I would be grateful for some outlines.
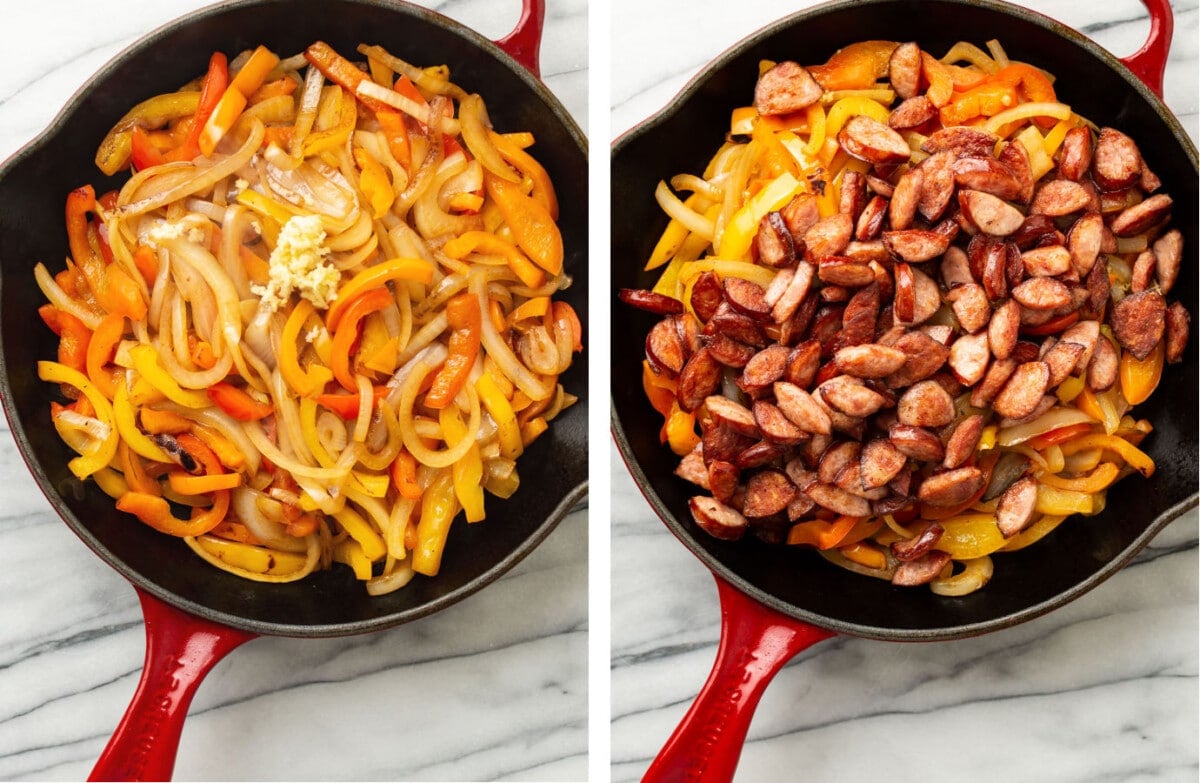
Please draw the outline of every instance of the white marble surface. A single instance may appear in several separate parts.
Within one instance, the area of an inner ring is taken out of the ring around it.
[[[445,780],[584,780],[588,770],[587,511],[576,511],[524,561],[489,589],[432,616],[389,631],[364,636],[323,640],[260,638],[235,651],[214,669],[199,690],[183,732],[176,770],[178,779]],[[32,482],[4,423],[0,441],[0,685],[0,779],[84,779],[133,694],[143,656],[143,630],[134,590],[81,544],[58,518]],[[0,12],[0,46],[8,63],[0,72],[0,161],[34,136],[99,66],[146,31],[207,4],[193,0],[149,0],[96,3],[79,0],[41,0],[31,3],[4,2]],[[550,0],[542,59],[543,78],[584,127],[587,107],[587,8],[584,0]],[[496,39],[509,32],[517,17],[519,1],[419,1]]]
[[[1132,565],[1076,602],[1022,626],[965,641],[911,645],[842,638],[816,645],[785,667],[769,687],[752,722],[736,781],[810,781],[1196,781],[1198,777],[1197,658],[1197,514],[1193,510],[1168,527]],[[665,528],[639,493],[618,457],[612,457],[612,781],[637,781],[685,712],[710,670],[719,633],[717,596],[711,575]],[[810,2],[675,0],[614,2],[611,115],[613,137],[659,110],[706,62],[763,25]],[[1080,29],[1120,56],[1136,50],[1148,28],[1144,7],[1135,0],[1032,0],[1026,4]],[[1176,28],[1167,74],[1166,99],[1194,140],[1197,135],[1197,3],[1174,2]]]

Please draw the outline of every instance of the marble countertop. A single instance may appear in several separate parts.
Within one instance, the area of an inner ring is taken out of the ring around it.
[[[487,590],[422,620],[366,636],[316,640],[261,638],[235,651],[214,669],[199,689],[183,732],[175,773],[179,779],[444,780],[585,780],[588,773],[588,512],[580,509],[567,517],[531,555]],[[0,779],[85,779],[133,693],[142,664],[144,636],[138,604],[131,586],[84,547],[54,513],[27,472],[5,423],[0,426],[0,720]],[[208,4],[202,0],[138,0],[116,4],[61,0],[4,4],[0,34],[7,65],[0,72],[0,160],[6,159],[49,123],[68,97],[111,57],[147,31]],[[585,128],[588,74],[587,4],[582,0],[551,0],[541,58],[545,81]],[[516,21],[520,2],[418,1],[495,39],[507,34]]]
[[[818,644],[787,665],[768,688],[751,725],[735,780],[749,782],[796,780],[829,781],[1196,781],[1198,772],[1197,645],[1197,513],[1193,509],[1168,527],[1131,565],[1087,595],[1057,611],[1014,628],[963,641],[908,645],[841,637]],[[688,708],[712,666],[719,632],[719,611],[713,578],[700,562],[671,535],[639,493],[618,456],[611,457],[612,534],[612,781],[637,781]],[[661,109],[706,62],[782,14],[814,4],[751,0],[729,3],[705,0],[615,1],[610,116],[613,138]],[[1083,3],[1072,0],[1031,0],[1025,4],[1079,29],[1119,56],[1135,51],[1149,28],[1144,7],[1135,0]],[[1166,76],[1166,100],[1194,141],[1197,137],[1197,2],[1174,2],[1175,34]]]

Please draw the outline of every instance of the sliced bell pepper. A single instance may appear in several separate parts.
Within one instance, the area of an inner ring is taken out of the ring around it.
[[[129,350],[135,368],[141,377],[170,400],[186,407],[199,409],[209,407],[209,398],[203,393],[196,390],[183,388],[158,364],[156,350],[151,345],[138,345]]]
[[[574,309],[569,303],[561,301],[554,301],[551,307],[551,314],[557,328],[569,328],[572,335],[572,351],[577,352],[583,351],[582,334],[582,325],[577,314]]]
[[[483,467],[478,444],[474,444],[451,468],[452,481],[455,494],[465,513],[465,517],[469,523],[483,520],[485,516],[483,486],[482,487]],[[448,446],[453,446],[467,436],[467,430],[460,417],[456,408],[448,407],[442,409],[439,414],[439,420]]]
[[[1137,405],[1148,399],[1158,386],[1162,375],[1165,353],[1165,340],[1160,340],[1145,360],[1139,360],[1127,350],[1122,350],[1118,375],[1122,394],[1130,405]]]
[[[861,517],[842,515],[831,521],[815,520],[796,523],[788,530],[787,543],[791,545],[809,545],[821,550],[827,550],[835,547],[862,521]]]
[[[524,446],[513,406],[490,373],[484,371],[474,385],[479,395],[481,403],[497,424],[497,433],[502,456],[509,459],[515,459],[523,452]]]
[[[416,476],[416,460],[407,450],[402,448],[393,462],[390,469],[392,482],[402,498],[410,500],[420,499],[422,492]]]
[[[230,494],[228,490],[220,490],[212,493],[213,503],[209,508],[193,508],[191,520],[187,521],[176,518],[172,513],[170,505],[163,497],[132,491],[127,493],[117,500],[116,507],[121,511],[135,515],[144,523],[161,532],[179,537],[202,535],[210,531],[223,521],[229,509],[230,501]]]
[[[407,171],[411,173],[412,168],[411,151],[407,128],[403,113],[389,108],[385,109],[381,108],[375,111],[376,118],[384,135],[389,150],[395,160]]]
[[[416,544],[413,548],[413,567],[416,572],[429,576],[434,576],[438,573],[449,529],[458,509],[458,503],[453,490],[453,483],[450,471],[446,470],[440,472],[426,490],[422,497],[420,518],[417,527]]]
[[[100,391],[110,400],[114,398],[116,385],[112,375],[104,366],[110,362],[123,335],[125,326],[125,315],[112,314],[103,319],[93,334],[88,346],[86,357],[87,374]]]
[[[492,141],[506,160],[515,167],[531,181],[533,186],[530,195],[544,206],[552,219],[557,220],[559,215],[559,207],[554,188],[549,176],[544,167],[539,162],[506,136],[492,131],[489,134]]]
[[[127,166],[131,156],[131,131],[133,127],[160,128],[169,121],[194,115],[202,93],[192,90],[158,95],[141,102],[128,111],[109,131],[98,147],[95,158],[96,165],[106,175],[111,176]]]
[[[320,394],[315,397],[316,402],[346,420],[355,419],[358,415],[360,404],[360,397],[357,392],[350,394],[332,393]],[[374,399],[377,400],[388,393],[387,386],[376,386],[374,390]]]
[[[372,216],[377,220],[387,213],[395,199],[395,192],[384,168],[373,156],[360,146],[355,146],[353,150],[353,157],[360,170],[359,187],[363,192],[371,206]]]
[[[238,421],[257,421],[273,414],[274,410],[272,405],[260,402],[241,389],[227,382],[222,381],[215,384],[207,389],[208,396],[218,407]]]
[[[384,287],[387,282],[394,280],[401,280],[417,282],[427,285],[432,282],[434,269],[432,265],[422,259],[398,257],[387,260],[359,272],[339,287],[337,297],[325,313],[326,328],[332,332],[337,329],[341,318],[350,304],[363,292]]]
[[[154,144],[146,130],[139,126],[134,126],[130,132],[131,159],[134,167],[141,170],[164,163],[165,161],[162,151]]]
[[[1080,435],[1086,434],[1092,430],[1094,425],[1086,422],[1060,427],[1033,438],[1027,442],[1028,446],[1039,451],[1051,445],[1060,444]]]
[[[308,318],[315,311],[311,301],[302,298],[293,309],[285,323],[281,335],[279,354],[279,369],[285,380],[299,395],[307,397],[319,393],[333,376],[329,368],[316,363],[310,364],[307,370],[300,368],[299,363],[298,341],[301,329]]]
[[[874,86],[877,79],[886,74],[889,60],[898,43],[889,41],[869,40],[855,43],[838,50],[824,64],[808,67],[809,72],[824,90],[867,89]]]
[[[442,251],[452,258],[461,259],[473,251],[502,255],[513,272],[524,285],[530,288],[539,288],[545,283],[544,272],[536,266],[515,246],[497,235],[482,231],[468,231],[446,243]]]
[[[60,363],[42,360],[38,362],[38,377],[45,382],[67,384],[76,388],[85,396],[94,409],[97,419],[109,427],[109,434],[91,453],[72,458],[68,463],[68,467],[76,477],[83,479],[108,465],[116,455],[120,436],[114,421],[112,404],[83,373]]]
[[[955,94],[951,101],[939,110],[943,126],[961,125],[976,117],[983,116],[990,117],[1016,105],[1018,98],[1014,87],[1000,83],[986,82],[959,94]]]
[[[184,495],[202,495],[221,490],[230,490],[240,485],[243,476],[239,473],[222,473],[200,476],[194,476],[181,471],[173,470],[168,475],[168,483],[174,491]]]
[[[467,292],[454,297],[446,303],[446,313],[449,326],[452,330],[449,341],[449,353],[443,365],[434,378],[433,383],[425,398],[425,405],[438,410],[446,408],[465,384],[478,355],[480,346],[482,316],[477,298],[474,294]]]
[[[1056,334],[1064,330],[1078,321],[1080,316],[1078,310],[1052,318],[1044,323],[1033,326],[1022,327],[1021,332],[1027,335],[1042,336]]]
[[[64,311],[56,311],[59,326],[60,338],[58,348],[58,362],[81,372],[87,372],[87,357],[93,332],[85,324],[73,315]]]
[[[367,74],[339,54],[325,42],[317,41],[308,47],[304,53],[306,60],[320,71],[329,80],[348,90],[358,100],[375,111],[392,109],[378,100],[358,94],[357,88],[365,80],[369,78]]]
[[[484,176],[485,189],[502,214],[518,245],[534,263],[552,275],[561,274],[564,253],[561,233],[547,209],[535,199],[525,194],[518,185],[508,182],[485,171]]]
[[[1072,440],[1061,447],[1065,456],[1069,456],[1077,452],[1091,448],[1100,448],[1109,450],[1117,454],[1130,466],[1146,477],[1153,475],[1156,465],[1150,457],[1125,439],[1112,435],[1096,433]]]
[[[348,305],[334,332],[330,360],[330,369],[338,382],[350,392],[358,389],[351,366],[351,353],[359,333],[359,324],[366,315],[383,309],[395,301],[392,292],[385,287],[369,291],[353,299]]]
[[[1045,474],[1039,480],[1044,484],[1058,489],[1089,493],[1095,493],[1103,491],[1111,485],[1120,475],[1120,469],[1114,462],[1102,462],[1089,474],[1075,478],[1065,478],[1052,474]]]

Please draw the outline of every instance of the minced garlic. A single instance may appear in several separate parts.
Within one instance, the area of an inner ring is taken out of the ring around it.
[[[336,296],[340,273],[336,268],[324,260],[330,251],[324,245],[326,234],[319,216],[292,216],[283,226],[269,260],[269,280],[266,286],[252,286],[251,291],[261,297],[261,306],[273,312],[284,305],[293,292],[309,300],[318,309],[328,308]]]

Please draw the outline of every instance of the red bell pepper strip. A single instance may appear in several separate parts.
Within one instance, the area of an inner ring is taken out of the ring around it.
[[[446,307],[448,323],[453,330],[449,342],[449,353],[445,362],[437,374],[425,399],[426,406],[436,409],[442,409],[449,405],[464,385],[478,355],[480,345],[482,316],[477,299],[473,293],[463,293],[448,301]]]
[[[360,405],[360,397],[358,393],[347,394],[335,393],[327,393],[316,395],[316,402],[346,420],[351,420],[357,417]],[[386,386],[375,386],[373,390],[373,402],[382,396],[387,394],[388,390]]]
[[[190,161],[200,155],[199,140],[204,127],[229,85],[229,76],[227,58],[222,52],[215,52],[210,58],[209,67],[201,87],[201,96],[187,136],[180,146],[164,155],[166,161]]]
[[[140,170],[153,166],[162,164],[165,160],[162,152],[155,146],[146,130],[136,125],[130,130],[131,152],[131,157],[134,167]]]
[[[421,498],[422,491],[416,477],[416,460],[406,449],[402,449],[392,464],[390,472],[392,480],[403,499],[416,500]]]
[[[215,384],[207,389],[208,396],[217,406],[236,420],[246,422],[260,420],[273,414],[274,410],[273,406],[256,400],[243,390],[227,382],[222,381]]]
[[[354,344],[358,338],[360,321],[370,313],[383,309],[394,301],[391,291],[384,287],[368,291],[357,298],[350,303],[339,321],[332,339],[330,367],[335,378],[349,391],[357,391],[357,386],[350,364],[350,357]]]
[[[1029,440],[1026,445],[1036,450],[1040,450],[1052,445],[1062,443],[1075,437],[1092,431],[1093,425],[1087,422],[1081,422],[1076,424],[1060,427],[1037,436]]]

